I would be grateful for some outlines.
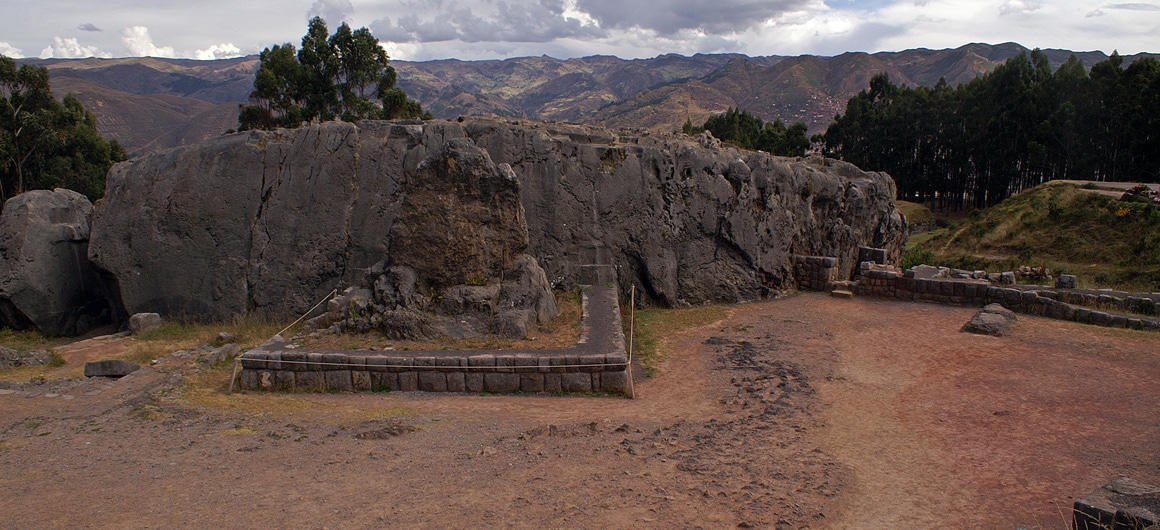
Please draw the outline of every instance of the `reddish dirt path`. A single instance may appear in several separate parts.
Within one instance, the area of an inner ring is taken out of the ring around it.
[[[734,307],[725,321],[668,338],[674,349],[660,376],[637,384],[637,400],[577,397],[459,396],[410,393],[383,395],[195,395],[172,382],[202,376],[188,363],[166,363],[73,400],[0,395],[0,524],[15,528],[132,527],[296,527],[733,528],[741,524],[762,528],[1065,528],[1062,517],[1074,497],[1122,475],[1160,484],[1160,353],[1160,336],[1024,317],[1010,338],[977,337],[957,332],[974,310],[805,294],[783,300]]]

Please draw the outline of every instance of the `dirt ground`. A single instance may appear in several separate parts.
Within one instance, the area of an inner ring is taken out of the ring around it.
[[[670,352],[657,377],[636,383],[636,398],[445,395],[419,394],[223,394],[228,368],[207,371],[176,357],[116,382],[66,381],[0,393],[0,528],[254,528],[480,528],[1066,528],[1071,500],[1121,475],[1160,485],[1160,335],[1021,316],[1012,336],[996,338],[959,333],[975,309],[804,294],[775,301],[735,306],[722,321],[669,337],[663,347]],[[103,348],[125,347],[116,340],[57,349],[71,363]]]

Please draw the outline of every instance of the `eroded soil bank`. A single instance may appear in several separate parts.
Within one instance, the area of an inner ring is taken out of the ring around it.
[[[636,383],[637,399],[423,394],[222,395],[217,389],[227,370],[201,371],[176,359],[112,384],[96,384],[73,399],[5,393],[0,400],[0,526],[16,528],[135,527],[181,526],[339,528],[383,527],[652,528],[885,528],[889,527],[1064,528],[1071,500],[1121,475],[1160,484],[1159,350],[1156,335],[1021,316],[1011,337],[995,338],[958,333],[974,309],[803,294],[782,300],[732,307],[726,320],[667,338],[671,353],[657,377]],[[71,362],[96,355],[88,348],[58,350]]]

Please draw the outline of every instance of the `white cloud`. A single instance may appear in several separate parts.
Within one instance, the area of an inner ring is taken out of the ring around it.
[[[200,60],[206,60],[221,59],[242,56],[241,50],[231,43],[225,43],[223,44],[215,44],[204,50],[196,50],[194,53],[194,58]]]
[[[1042,7],[1039,3],[1025,0],[1006,0],[1003,4],[999,6],[999,11],[1000,15],[1020,14],[1039,10]]]
[[[2,55],[11,58],[22,58],[23,54],[21,50],[17,48],[12,46],[6,42],[0,41],[0,55]]]
[[[43,59],[52,58],[74,58],[97,57],[107,58],[113,55],[102,51],[94,46],[85,46],[80,44],[76,38],[68,38],[54,37],[52,45],[44,48],[41,52],[39,57]]]
[[[338,27],[343,22],[348,20],[354,11],[353,6],[349,0],[315,0],[307,14],[308,18],[312,18],[318,16],[322,18],[332,30]]]
[[[122,29],[122,43],[132,56],[173,57],[177,57],[174,48],[170,46],[160,47],[155,46],[150,35],[147,27],[143,26],[133,26]]]

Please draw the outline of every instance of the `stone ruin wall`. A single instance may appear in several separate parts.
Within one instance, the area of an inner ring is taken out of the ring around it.
[[[1129,293],[1117,291],[1096,291],[1028,285],[995,285],[984,279],[916,278],[913,271],[900,272],[892,267],[879,267],[885,260],[870,260],[862,262],[854,281],[843,280],[848,277],[832,266],[834,258],[815,256],[797,256],[796,260],[799,286],[804,289],[821,291],[848,288],[858,295],[901,300],[981,307],[991,303],[998,303],[1010,310],[1020,313],[1103,326],[1152,331],[1160,331],[1160,295],[1145,293]]]

